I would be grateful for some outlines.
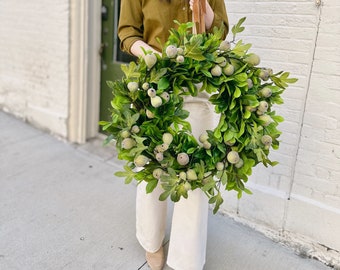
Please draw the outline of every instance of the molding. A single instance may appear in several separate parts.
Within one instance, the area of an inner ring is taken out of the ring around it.
[[[67,138],[70,142],[82,144],[88,139],[98,134],[99,105],[100,91],[100,58],[99,54],[101,25],[101,1],[81,0],[70,1],[70,53],[69,58],[70,72],[69,107],[68,130]]]
[[[88,45],[88,65],[87,98],[87,114],[86,118],[87,122],[86,135],[86,140],[98,136],[98,127],[100,107],[100,93],[101,63],[100,49],[101,43],[101,11],[102,1],[97,1],[89,0],[89,14],[88,12],[89,19],[88,38],[89,36]]]
[[[70,2],[70,57],[69,55],[70,73],[69,106],[68,133],[67,139],[72,142],[79,143],[84,143],[86,140],[86,123],[87,85],[86,74],[87,76],[87,27],[88,29],[87,20],[87,10],[88,8],[87,1],[75,0]]]

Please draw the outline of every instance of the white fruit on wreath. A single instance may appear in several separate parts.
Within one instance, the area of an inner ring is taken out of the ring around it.
[[[268,158],[270,149],[277,149],[279,145],[278,138],[281,132],[277,129],[278,123],[284,120],[273,109],[273,104],[283,104],[281,95],[289,83],[293,83],[297,80],[289,77],[289,73],[282,71],[274,74],[271,68],[259,67],[260,57],[249,51],[251,44],[246,44],[241,41],[235,41],[236,34],[244,30],[244,17],[232,28],[233,38],[230,42],[222,40],[222,31],[216,28],[213,34],[191,34],[192,23],[178,24],[178,28],[170,30],[170,35],[161,56],[149,52],[137,62],[121,66],[125,76],[122,80],[107,83],[113,92],[111,121],[100,121],[108,136],[106,141],[115,140],[119,159],[127,161],[123,172],[116,172],[116,176],[125,177],[125,182],[129,183],[134,179],[147,182],[146,190],[151,193],[159,182],[164,190],[159,199],[164,200],[169,196],[175,203],[182,197],[187,198],[189,190],[200,188],[209,198],[209,203],[213,204],[215,214],[223,201],[221,190],[236,190],[240,199],[242,192],[252,193],[245,185],[252,172],[252,168],[262,162],[265,166],[277,164]],[[211,95],[209,101],[215,107],[215,111],[220,117],[219,122],[214,130],[208,130],[197,139],[192,135],[190,123],[186,119],[190,113],[183,109],[183,96],[197,96],[199,90]]]

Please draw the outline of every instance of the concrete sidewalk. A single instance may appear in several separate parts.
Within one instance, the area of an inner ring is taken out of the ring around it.
[[[144,252],[135,239],[135,219],[134,215],[135,185],[125,185],[122,179],[115,178],[113,173],[121,168],[121,163],[116,160],[113,149],[103,148],[99,139],[82,146],[76,146],[63,142],[16,119],[0,111],[0,270],[40,270],[63,269],[81,270],[94,269],[129,270],[148,269],[144,257]],[[302,270],[331,269],[317,261],[299,257],[290,250],[268,239],[261,234],[224,216],[210,214],[209,223],[207,261],[204,270]]]

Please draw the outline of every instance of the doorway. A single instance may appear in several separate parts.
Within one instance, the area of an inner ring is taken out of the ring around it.
[[[123,77],[123,73],[120,68],[121,64],[136,60],[135,58],[125,53],[120,50],[120,42],[117,34],[118,30],[119,12],[121,0],[102,0],[101,17],[102,22],[101,39],[101,62],[100,95],[100,120],[107,120],[111,119],[110,106],[112,98],[112,90],[107,85],[106,81],[112,81],[119,80]]]

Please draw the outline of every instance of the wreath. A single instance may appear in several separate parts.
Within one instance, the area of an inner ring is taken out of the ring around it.
[[[244,31],[243,18],[232,29],[233,41],[222,40],[222,30],[215,28],[213,33],[192,34],[190,30],[195,25],[191,22],[182,24],[177,22],[178,28],[172,30],[161,55],[145,52],[145,56],[134,62],[120,66],[125,75],[122,80],[107,82],[113,93],[111,104],[112,117],[110,121],[101,121],[102,128],[108,135],[106,142],[115,141],[119,159],[126,160],[124,171],[116,172],[116,176],[125,177],[125,183],[130,183],[134,179],[147,182],[146,192],[152,192],[159,182],[164,190],[159,199],[164,200],[169,196],[175,203],[182,197],[187,198],[189,190],[200,188],[209,198],[209,203],[214,205],[214,214],[218,210],[223,201],[221,190],[236,190],[240,199],[243,192],[252,194],[245,186],[254,166],[261,162],[265,166],[278,164],[268,158],[270,149],[278,149],[280,132],[277,128],[279,122],[283,122],[283,117],[277,115],[272,106],[283,103],[281,95],[289,83],[293,83],[297,80],[289,77],[289,72],[273,73],[271,68],[258,67],[260,60],[259,56],[249,51],[251,44],[245,44],[240,40],[236,42],[236,34]],[[197,139],[192,135],[190,123],[186,119],[190,113],[183,108],[185,96],[197,96],[200,91],[210,94],[209,101],[214,107],[220,118],[215,130],[208,130]]]

